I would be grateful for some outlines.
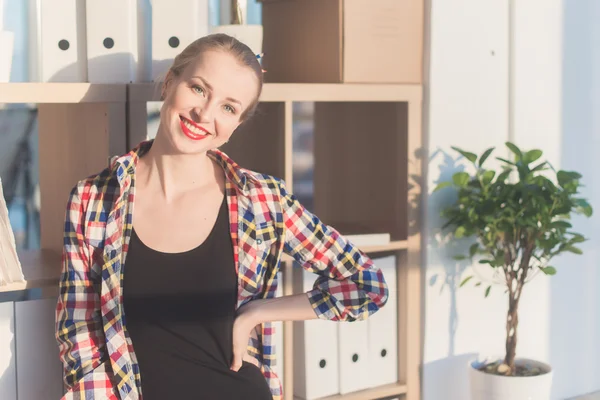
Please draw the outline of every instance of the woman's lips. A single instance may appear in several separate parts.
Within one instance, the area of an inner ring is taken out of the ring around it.
[[[184,134],[189,138],[196,141],[204,139],[210,136],[210,133],[203,128],[198,126],[192,122],[188,120],[183,117],[180,117],[180,125]]]

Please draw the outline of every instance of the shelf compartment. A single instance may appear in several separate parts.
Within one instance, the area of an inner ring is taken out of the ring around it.
[[[83,103],[81,104],[39,104],[38,109],[39,133],[39,178],[41,207],[40,220],[41,248],[61,251],[63,244],[63,234],[66,206],[70,192],[77,182],[91,175],[99,173],[108,166],[109,156],[125,154],[125,103]]]
[[[376,233],[390,233],[392,241],[406,240],[408,233],[407,144],[408,115],[406,103],[384,102],[379,103],[359,102],[341,103],[315,103],[314,126],[314,152],[315,156],[314,173],[314,211],[324,222],[345,234]]]

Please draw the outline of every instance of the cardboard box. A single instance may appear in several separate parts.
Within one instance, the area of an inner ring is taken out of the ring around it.
[[[329,83],[422,83],[424,0],[261,0],[262,4],[264,35],[263,43],[265,76],[266,82]]]

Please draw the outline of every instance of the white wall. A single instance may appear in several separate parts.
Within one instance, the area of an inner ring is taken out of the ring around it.
[[[563,5],[562,31],[563,45],[561,96],[562,134],[555,144],[560,150],[562,168],[577,170],[583,174],[585,186],[582,195],[590,199],[596,213],[592,219],[578,218],[574,221],[579,230],[592,239],[582,246],[585,256],[570,256],[562,258],[557,266],[561,275],[552,280],[551,316],[550,320],[551,340],[551,359],[557,374],[554,386],[555,393],[560,397],[565,397],[573,394],[600,390],[600,291],[600,274],[597,269],[600,264],[600,179],[598,172],[600,141],[600,3],[596,0],[564,0]]]
[[[600,3],[596,0],[539,0],[515,1],[514,91],[514,132],[509,134],[509,0],[431,0],[429,75],[426,90],[429,103],[426,120],[430,156],[428,185],[430,192],[440,180],[446,180],[464,164],[449,147],[456,145],[480,154],[487,147],[496,146],[498,156],[507,154],[503,143],[509,139],[526,148],[541,148],[554,166],[581,171],[587,186],[584,193],[600,213],[600,194],[593,166],[595,151],[600,150],[599,121],[592,110],[600,110],[600,29],[592,25],[600,19]],[[450,258],[468,245],[444,243],[436,233],[441,221],[438,216],[440,207],[452,200],[451,192],[446,190],[430,195],[427,204],[427,235],[428,239],[425,306],[424,399],[429,400],[448,399],[464,400],[469,398],[466,371],[467,360],[478,353],[503,355],[507,300],[500,287],[495,286],[489,299],[483,299],[483,288],[464,287],[457,291],[461,276],[469,275],[473,268]],[[560,269],[556,277],[537,276],[527,287],[521,303],[518,355],[550,362],[556,371],[552,397],[562,399],[600,388],[600,348],[594,340],[600,333],[597,257],[594,250],[600,243],[598,217],[591,220],[576,219],[576,230],[596,239],[583,245],[585,256],[563,257],[554,264]],[[477,267],[481,274],[488,271]]]

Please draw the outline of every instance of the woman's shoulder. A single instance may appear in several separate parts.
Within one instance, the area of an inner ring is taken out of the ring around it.
[[[79,180],[71,189],[68,200],[80,202],[84,205],[94,201],[111,199],[118,193],[119,185],[118,180],[112,168],[110,166],[97,173],[92,174]]]
[[[252,189],[257,190],[263,192],[271,192],[280,194],[282,187],[286,186],[283,179],[277,176],[242,168],[241,171],[246,177],[247,189],[252,190]]]

